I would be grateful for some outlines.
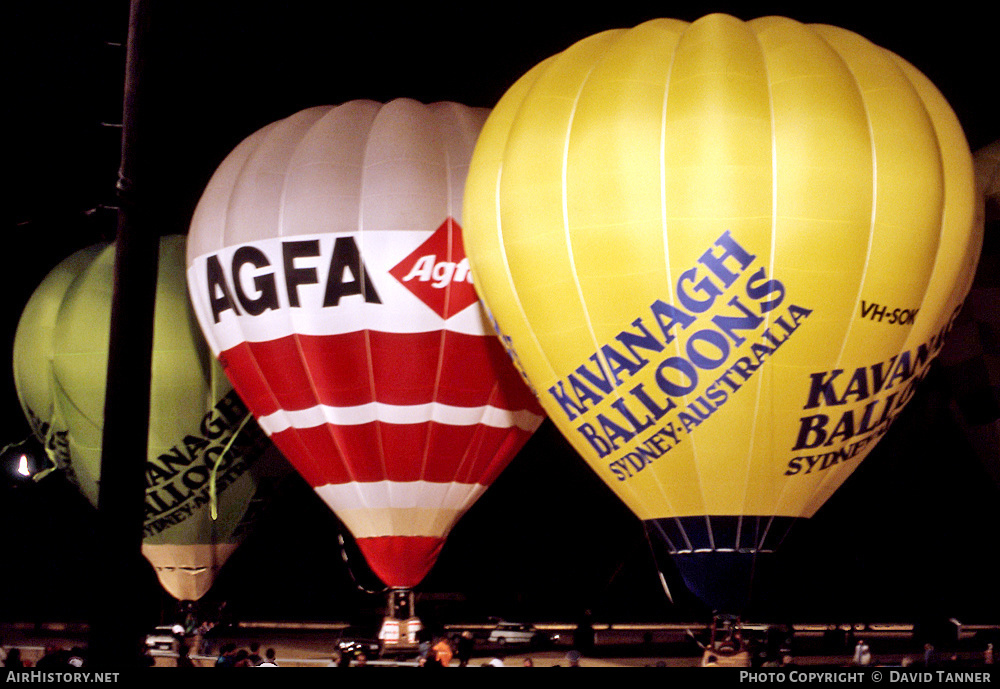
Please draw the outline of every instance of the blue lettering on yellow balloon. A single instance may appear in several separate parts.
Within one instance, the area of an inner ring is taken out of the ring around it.
[[[799,429],[792,451],[799,454],[789,460],[784,474],[788,476],[805,475],[824,470],[863,455],[862,450],[884,435],[914,394],[917,386],[929,371],[931,362],[943,346],[958,313],[957,308],[946,324],[926,342],[911,350],[905,350],[883,361],[860,367],[851,372],[841,369],[816,372],[809,375],[810,384],[802,410],[813,412],[799,419]]]
[[[575,422],[577,432],[601,458],[609,458],[608,468],[618,480],[627,480],[673,448],[728,401],[792,335],[812,310],[790,303],[777,316],[773,312],[784,304],[787,295],[783,283],[768,276],[765,267],[752,268],[757,257],[740,245],[727,230],[699,258],[696,265],[682,272],[676,284],[677,304],[659,298],[649,305],[649,314],[635,318],[610,341],[600,346],[588,359],[548,388],[548,394],[569,420]],[[631,382],[636,375],[652,365],[655,387]],[[682,334],[683,345],[667,348]]]

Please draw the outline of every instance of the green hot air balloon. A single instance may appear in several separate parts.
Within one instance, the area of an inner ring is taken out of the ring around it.
[[[188,304],[185,279],[185,237],[169,236],[161,239],[155,310],[145,508],[143,553],[153,566],[163,587],[178,600],[197,601],[209,590],[220,567],[238,546],[274,484],[290,470],[250,416],[207,347]],[[20,403],[34,434],[43,443],[54,470],[63,470],[93,505],[97,506],[114,268],[114,246],[105,244],[80,250],[57,265],[34,292],[21,315],[14,343],[14,377]]]

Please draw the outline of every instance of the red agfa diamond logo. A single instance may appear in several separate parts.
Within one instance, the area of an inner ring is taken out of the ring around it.
[[[449,216],[434,233],[414,251],[394,267],[390,272],[395,278],[442,318],[447,319],[478,301],[463,244],[460,225]]]

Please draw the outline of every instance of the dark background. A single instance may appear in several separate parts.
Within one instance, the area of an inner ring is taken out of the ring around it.
[[[201,191],[217,165],[238,142],[261,126],[309,106],[362,98],[448,100],[490,108],[520,75],[540,60],[599,30],[631,26],[660,15],[692,20],[722,10],[744,19],[773,14],[846,27],[905,57],[933,80],[956,110],[974,151],[1000,137],[997,97],[997,4],[952,2],[885,15],[851,3],[623,3],[547,13],[542,4],[408,6],[357,3],[163,0],[154,3],[142,77],[149,99],[142,111],[138,188],[157,213],[156,233],[183,233]],[[791,533],[775,566],[755,590],[752,617],[800,621],[916,621],[953,615],[967,622],[1000,622],[996,565],[1000,501],[998,485],[952,420],[949,380],[936,366],[915,401],[861,467],[810,523]],[[115,186],[120,150],[120,124],[128,2],[21,2],[5,11],[8,200],[4,205],[6,294],[2,302],[2,359],[8,361],[18,316],[34,288],[52,267],[74,250],[115,236]],[[687,620],[701,613],[681,599],[672,605],[662,590],[642,527],[547,423],[490,490],[456,526],[438,564],[418,590],[427,611],[456,622],[493,615],[569,621],[588,608],[602,620]],[[383,598],[363,592],[357,584],[374,585],[359,558],[342,559],[339,522],[300,479],[292,478],[283,487],[265,521],[227,564],[205,603],[222,602],[240,619],[340,620],[371,616]],[[2,488],[0,507],[5,534],[0,579],[0,621],[85,620],[95,581],[107,571],[94,560],[94,519],[91,507],[57,476],[35,485]],[[0,393],[0,444],[16,442],[27,436],[8,365]],[[129,594],[157,621],[174,610],[151,572]]]

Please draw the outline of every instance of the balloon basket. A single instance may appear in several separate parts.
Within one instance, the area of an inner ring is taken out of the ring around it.
[[[736,667],[750,667],[751,661],[748,644],[743,635],[742,621],[738,616],[730,615],[715,615],[710,628],[711,638],[704,650],[701,666]]]
[[[383,643],[385,650],[398,650],[416,648],[419,644],[422,624],[419,618],[415,617],[400,619],[384,617],[379,636]]]
[[[413,613],[414,607],[414,595],[411,589],[394,589],[389,592],[387,611],[382,623],[379,635],[385,650],[398,650],[415,648],[419,645],[423,628],[420,619]]]

